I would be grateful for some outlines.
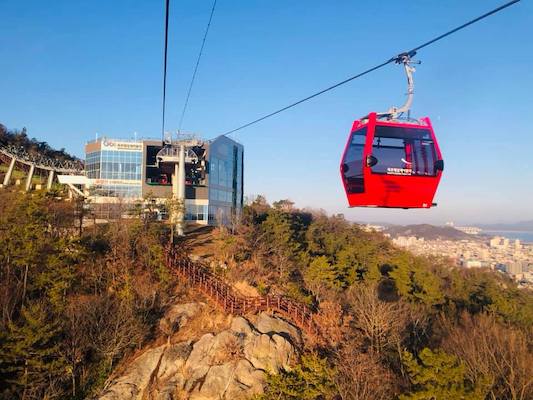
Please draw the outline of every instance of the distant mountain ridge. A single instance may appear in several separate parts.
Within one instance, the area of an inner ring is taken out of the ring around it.
[[[471,239],[474,237],[449,226],[436,226],[428,224],[416,224],[418,225],[396,226],[388,227],[384,232],[389,234],[394,237],[401,236],[414,236],[419,238],[423,238],[427,240],[434,240],[438,239],[445,240],[454,240]]]
[[[486,224],[482,224],[476,225],[484,230],[505,231],[516,231],[533,232],[533,220],[526,220],[528,221],[523,221],[515,223],[506,223]]]

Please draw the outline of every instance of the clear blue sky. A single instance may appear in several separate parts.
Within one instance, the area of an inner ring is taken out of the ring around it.
[[[525,1],[422,51],[417,57],[423,61],[416,74],[415,116],[431,115],[447,165],[436,199],[440,206],[430,210],[348,209],[338,173],[339,159],[353,120],[373,110],[381,111],[404,101],[405,81],[401,68],[392,65],[233,136],[245,145],[245,191],[249,194],[265,194],[268,199],[290,198],[299,205],[343,213],[351,220],[441,223],[450,220],[462,223],[533,220],[533,2]],[[84,143],[97,133],[111,137],[159,136],[161,115],[161,78],[164,0],[70,0],[38,1],[0,0],[0,122],[11,128],[27,127],[30,135],[82,156]],[[183,128],[210,138],[376,64],[487,11],[501,4],[503,0],[451,1],[219,1]],[[186,90],[212,4],[210,0],[172,0],[167,130],[176,130]]]

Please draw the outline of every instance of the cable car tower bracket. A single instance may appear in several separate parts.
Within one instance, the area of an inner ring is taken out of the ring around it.
[[[177,228],[177,236],[184,236],[185,220],[185,205],[186,193],[185,189],[186,183],[186,165],[200,165],[200,159],[193,149],[204,144],[201,140],[197,139],[192,136],[180,135],[176,141],[172,141],[172,135],[169,135],[164,141],[163,146],[156,156],[157,166],[167,165],[172,167],[172,209],[170,213],[171,224]]]

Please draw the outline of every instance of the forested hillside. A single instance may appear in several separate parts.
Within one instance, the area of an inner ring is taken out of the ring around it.
[[[265,392],[258,399],[503,399],[530,399],[533,395],[533,294],[517,290],[513,282],[492,271],[458,269],[443,260],[421,258],[396,248],[380,233],[367,233],[341,217],[294,209],[288,200],[269,205],[261,196],[246,207],[241,221],[226,228],[218,228],[199,245],[189,238],[180,244],[181,251],[192,251],[228,282],[239,286],[244,280],[260,294],[282,294],[307,304],[314,312],[320,335],[307,338],[292,369],[269,376]],[[134,219],[80,229],[78,207],[41,193],[26,194],[0,191],[0,345],[0,397],[5,399],[86,398],[96,394],[115,367],[127,362],[127,355],[157,340],[156,323],[173,301],[187,297],[180,283],[164,265],[164,250],[170,233],[160,222]]]
[[[39,155],[53,159],[57,161],[78,161],[78,158],[66,152],[64,148],[57,150],[53,149],[47,142],[38,141],[37,139],[28,137],[26,128],[24,128],[20,131],[16,130],[10,130],[0,123],[0,146],[7,146],[16,148],[18,150],[23,150],[30,155],[35,156]]]
[[[263,399],[315,399],[319,398],[366,399],[528,399],[533,397],[533,293],[518,290],[511,280],[492,271],[475,269],[459,269],[444,260],[421,258],[396,248],[379,233],[366,233],[340,216],[327,216],[323,214],[292,209],[290,201],[282,201],[269,205],[260,197],[245,209],[244,221],[230,230],[220,229],[217,236],[216,257],[226,266],[225,277],[235,282],[244,277],[262,293],[284,293],[310,305],[317,310],[316,320],[323,330],[323,339],[304,357],[297,368],[280,376],[273,376]]]
[[[163,263],[163,243],[169,237],[163,226],[143,223],[137,219],[80,231],[76,204],[57,200],[54,193],[40,193],[29,195],[3,190],[0,194],[0,399],[83,399],[99,390],[118,361],[126,354],[153,339],[155,323],[174,294],[175,283]]]

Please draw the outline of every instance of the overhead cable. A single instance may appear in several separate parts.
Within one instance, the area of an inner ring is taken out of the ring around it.
[[[199,53],[197,58],[196,63],[190,83],[188,89],[185,102],[182,111],[179,122],[178,129],[180,133],[186,111],[188,106],[191,93],[197,73],[205,45],[213,17],[217,1],[218,0],[214,0],[206,29],[203,38]]]
[[[372,72],[377,70],[393,62],[399,62],[407,55],[411,57],[415,55],[417,51],[443,39],[448,36],[507,8],[519,2],[521,0],[512,0],[490,11],[455,28],[424,43],[408,51],[400,53],[384,62],[355,75],[306,97],[277,110],[231,130],[221,134],[220,136],[225,136],[246,128],[278,114],[314,98]]]
[[[164,141],[165,121],[166,97],[166,91],[167,69],[167,64],[168,42],[168,38],[169,16],[169,5],[170,0],[166,0],[165,17],[165,28],[164,51],[163,74],[163,84],[162,107],[162,125],[161,129],[162,141]]]

